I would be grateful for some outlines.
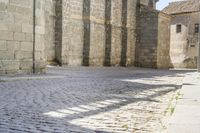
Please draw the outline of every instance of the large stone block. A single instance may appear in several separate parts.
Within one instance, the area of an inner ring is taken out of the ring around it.
[[[28,15],[18,14],[14,14],[14,22],[17,23],[28,23],[26,24],[31,23],[32,23],[32,18],[31,20],[32,16],[33,15]]]
[[[20,62],[20,67],[19,65],[20,70],[32,70],[33,66],[33,61],[31,60],[23,60],[21,61]]]
[[[25,33],[16,33],[18,32],[14,33],[14,40],[17,41],[25,41]]]
[[[6,41],[0,41],[0,50],[4,50],[3,51],[7,50]]]
[[[33,43],[29,42],[21,42],[20,49],[22,51],[31,51],[29,52],[33,51]]]
[[[0,31],[7,31],[8,29],[8,25],[5,23],[1,23],[0,21]]]
[[[14,23],[14,14],[7,12],[0,12],[0,22],[7,23]]]
[[[22,32],[27,33],[33,33],[33,25],[27,24],[22,24]]]
[[[0,34],[0,40],[13,40],[13,32],[5,31],[1,31]]]
[[[16,51],[15,54],[15,59],[18,60],[31,59],[32,59],[33,55],[32,52],[28,52],[24,51],[25,52],[20,51]]]
[[[8,4],[9,2],[9,0],[0,0],[0,3]]]
[[[31,7],[32,3],[32,0],[10,0],[9,3],[11,4],[20,6],[25,7]]]
[[[45,34],[45,27],[41,26],[36,26],[36,33],[39,34],[43,34],[41,35]]]
[[[19,23],[9,23],[8,26],[8,30],[12,32],[20,32],[18,33],[22,32],[22,25]]]
[[[25,41],[30,42],[34,41],[33,40],[33,34],[29,33],[26,33],[25,36]]]
[[[2,12],[6,11],[6,4],[5,3],[1,3],[0,1],[0,11]]]
[[[7,46],[7,50],[9,51],[13,51],[20,50],[20,42],[18,41],[8,41],[6,42]]]
[[[14,70],[16,71],[19,70],[19,61],[11,60],[1,60],[0,63],[0,69],[5,71]]]
[[[44,42],[36,42],[35,45],[35,49],[38,51],[44,51],[45,49]]]

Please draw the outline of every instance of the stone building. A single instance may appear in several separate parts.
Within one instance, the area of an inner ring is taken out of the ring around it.
[[[170,48],[171,46],[170,55],[171,59],[172,67],[179,68],[197,68],[197,64],[198,46],[198,41],[200,17],[200,1],[198,0],[187,0],[183,1],[175,1],[169,4],[163,11],[164,12],[171,15],[172,16],[171,25],[171,31]]]
[[[24,73],[32,72],[33,65],[33,54],[35,59],[35,67],[37,72],[42,71],[46,67],[45,62],[46,59],[44,51],[45,49],[45,33],[46,35],[45,26],[45,12],[46,4],[44,0],[37,1],[37,5],[36,12],[37,13],[36,20],[36,25],[33,24],[33,0],[0,0],[0,74],[21,72]],[[35,27],[35,50],[34,55],[33,52],[33,27]]]
[[[56,62],[61,65],[76,66],[132,66],[137,63],[136,59],[139,55],[135,54],[139,50],[135,48],[140,48],[140,44],[136,41],[143,29],[146,29],[147,34],[156,34],[153,36],[149,36],[150,39],[155,45],[144,44],[149,46],[148,54],[144,53],[143,57],[138,59],[144,60],[144,64],[139,66],[146,67],[150,67],[159,68],[158,59],[159,53],[165,53],[168,57],[168,52],[157,52],[160,50],[159,46],[166,45],[164,43],[160,45],[158,39],[164,37],[157,34],[159,27],[162,27],[164,22],[160,20],[168,21],[168,16],[154,10],[155,6],[157,0],[77,0],[1,0],[0,3],[0,74],[13,73],[30,73],[34,70],[37,72],[42,72],[45,68],[47,63]],[[148,15],[142,17],[150,20],[150,24],[157,22],[156,27],[148,30],[149,24],[144,22],[144,25],[138,25],[138,21],[142,21],[141,16],[143,6],[147,13],[153,12],[152,18]],[[149,61],[149,54],[153,59],[155,55],[157,61],[153,60],[154,65],[147,64],[153,62]],[[146,43],[148,43],[148,38],[145,39]],[[160,31],[164,34],[164,30]],[[169,66],[161,66],[165,68]]]
[[[160,11],[155,10],[143,5],[140,6],[140,11],[138,12],[137,27],[137,38],[135,56],[135,65],[140,67],[159,68],[169,68],[170,66],[170,58],[169,54],[170,48],[170,28],[171,17],[167,14],[164,13]]]

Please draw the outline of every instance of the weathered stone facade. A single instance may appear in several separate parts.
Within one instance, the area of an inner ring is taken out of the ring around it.
[[[33,0],[1,0],[0,3],[1,8],[0,11],[0,52],[0,61],[1,59],[0,69],[1,73],[32,72],[33,68],[33,53],[35,53],[36,61],[36,68],[38,72],[45,69],[45,65],[49,62],[57,62],[62,65],[75,66],[131,66],[135,65],[136,54],[141,50],[136,48],[136,37],[139,37],[137,30],[137,24],[139,11],[140,5],[147,6],[150,0],[100,0],[41,0],[36,2],[36,23],[35,28],[36,32],[35,41],[37,51],[33,52],[33,31],[34,27],[33,20]],[[153,39],[158,37],[157,31],[153,30],[147,34],[154,34]],[[151,57],[158,56],[158,54],[154,54],[153,50],[150,50]],[[140,28],[148,28],[148,24]],[[158,15],[150,19],[154,20]],[[148,65],[148,67],[152,67],[155,65]],[[146,63],[152,63],[151,61]],[[153,12],[149,10],[148,12]]]
[[[18,72],[32,72],[33,58],[33,0],[1,0],[0,3],[0,74],[6,74]],[[45,2],[43,0],[37,1],[37,5],[36,9],[38,16],[37,14],[36,31],[36,49],[35,53],[36,61],[36,71],[41,72],[43,68],[45,68],[44,44],[45,27],[44,10]]]
[[[61,51],[60,59],[58,59],[62,65],[70,65],[75,66],[79,65],[90,66],[113,66],[120,65],[125,66],[130,65],[134,63],[134,52],[135,38],[134,34],[136,27],[135,25],[136,21],[136,9],[137,1],[128,0],[124,1],[120,0],[103,0],[99,1],[93,0],[76,0],[72,1],[66,0],[62,2],[62,12],[61,10],[62,18],[62,36],[60,41],[58,40]]]
[[[199,24],[199,21],[200,13],[198,12],[194,13],[190,13],[175,15],[173,15],[171,25],[171,46],[170,54],[173,67],[178,68],[197,68],[197,64],[198,46],[198,33],[195,33],[195,24]],[[182,31],[179,33],[176,32],[176,28],[177,24],[181,24],[182,26]]]
[[[141,6],[140,11],[138,14],[137,25],[137,33],[136,54],[136,58],[135,62],[136,66],[142,67],[159,68],[169,68],[170,64],[169,49],[170,51],[170,29],[169,29],[171,17],[168,15],[153,9],[149,8],[145,6]]]
[[[184,0],[179,1],[175,1],[170,3],[163,11],[164,12],[171,15],[172,17],[170,27],[171,27],[170,36],[171,36],[170,43],[170,56],[172,67],[179,68],[197,68],[198,47],[199,39],[199,29],[200,25],[199,21],[200,15],[200,1],[198,0]]]

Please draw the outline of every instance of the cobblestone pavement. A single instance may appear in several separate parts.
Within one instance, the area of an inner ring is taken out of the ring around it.
[[[51,132],[60,133],[142,133],[154,133],[162,129],[162,125],[161,121],[166,111],[171,97],[180,86],[185,72],[181,71],[153,70],[149,69],[129,68],[86,68],[83,67],[79,68],[50,68],[47,75],[23,76],[7,78],[8,79],[15,79],[6,81],[0,83],[0,132],[5,133],[20,133],[24,132],[39,133]]]

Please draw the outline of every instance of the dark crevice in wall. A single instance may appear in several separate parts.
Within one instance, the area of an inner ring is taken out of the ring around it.
[[[106,35],[105,44],[105,54],[104,65],[106,66],[110,66],[111,64],[111,50],[112,36],[112,32],[111,17],[111,0],[106,0],[105,7],[105,37]]]
[[[36,0],[33,0],[33,56],[32,54],[33,58],[33,63],[32,70],[33,68],[33,73],[35,73],[35,49],[36,35]]]
[[[120,65],[122,66],[126,66],[127,58],[127,38],[128,40],[127,35],[127,9],[128,5],[126,4],[128,4],[127,0],[123,0],[122,3],[122,34],[121,47],[122,45],[121,52],[121,58]]]
[[[85,66],[89,66],[89,62],[90,50],[90,7],[91,3],[90,0],[84,0],[83,3],[83,18],[84,32],[83,47],[83,61],[82,65]]]
[[[140,44],[140,40],[141,40],[139,35],[141,34],[140,31],[141,31],[140,27],[141,29],[140,24],[140,10],[141,4],[140,6],[141,0],[138,0],[136,10],[136,21],[137,19],[136,24],[136,45],[135,50],[136,48],[135,53],[135,60],[134,64],[135,66],[139,66],[139,61],[138,63],[139,57],[139,55],[137,49],[139,49]]]
[[[62,16],[63,18],[62,14],[63,16],[62,11],[62,0],[56,0],[55,3],[55,18],[56,16],[55,21],[55,48],[56,62],[60,64],[62,64],[62,32],[63,34],[62,27],[63,27],[62,24]]]

